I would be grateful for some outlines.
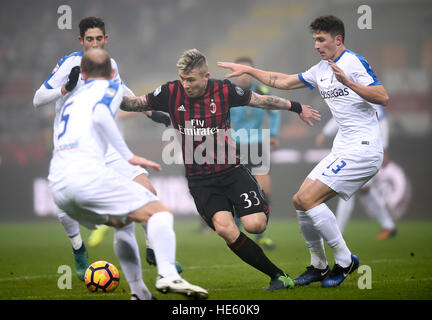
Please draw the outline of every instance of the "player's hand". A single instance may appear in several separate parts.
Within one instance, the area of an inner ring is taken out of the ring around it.
[[[335,61],[329,60],[328,61],[328,62],[333,71],[334,74],[337,80],[341,83],[345,85],[349,82],[349,80],[342,69],[333,62]]]
[[[321,120],[321,116],[318,111],[312,108],[311,106],[307,105],[302,105],[302,111],[299,115],[299,116],[301,119],[302,120],[310,126],[313,126],[311,119],[314,120],[319,121]]]
[[[68,76],[68,80],[65,86],[66,91],[70,92],[76,87],[80,73],[80,66],[76,66],[72,68],[69,75]]]
[[[228,62],[217,62],[217,65],[220,67],[228,69],[230,69],[234,72],[228,74],[225,76],[226,78],[237,77],[243,74],[247,73],[248,66],[241,64],[234,63]]]
[[[164,124],[167,127],[172,124],[169,116],[162,112],[158,111],[151,111],[151,115],[149,117],[147,113],[147,116],[155,122]]]
[[[157,163],[139,156],[134,155],[129,161],[130,164],[140,166],[144,168],[151,168],[155,170],[156,171],[161,171],[161,166]]]
[[[315,145],[319,147],[322,147],[324,144],[324,140],[325,142],[326,136],[322,133],[321,133],[316,137],[315,141]]]

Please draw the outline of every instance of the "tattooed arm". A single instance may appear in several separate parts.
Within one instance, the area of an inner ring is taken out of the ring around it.
[[[270,95],[261,95],[254,92],[252,92],[251,98],[249,104],[251,106],[252,106],[265,109],[276,110],[290,110],[291,108],[291,101],[276,96]]]
[[[267,84],[272,87],[279,89],[283,89],[288,90],[293,89],[304,88],[305,86],[303,82],[299,78],[297,74],[286,74],[274,72],[267,71],[263,71],[256,69],[254,69],[258,71],[252,73],[251,75],[256,78],[260,81]]]
[[[287,110],[292,111],[298,113],[300,118],[310,126],[313,126],[311,119],[319,121],[322,119],[318,111],[307,105],[302,105],[297,102],[284,99],[276,96],[268,95],[260,95],[254,92],[252,92],[251,98],[249,104],[251,106],[265,109],[278,110]]]
[[[121,110],[129,112],[143,112],[151,110],[151,109],[148,104],[147,100],[145,96],[124,96],[121,104],[120,107]]]
[[[231,73],[226,75],[227,78],[239,76],[246,73],[250,75],[265,84],[272,87],[279,89],[285,89],[285,90],[301,88],[305,87],[304,83],[299,79],[297,74],[286,74],[262,70],[254,68],[250,66],[240,64],[225,62],[217,62],[218,66],[232,70]]]

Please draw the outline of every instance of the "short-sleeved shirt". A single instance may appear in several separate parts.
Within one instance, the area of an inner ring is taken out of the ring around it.
[[[332,152],[342,152],[348,149],[355,148],[360,144],[366,144],[370,146],[370,150],[376,152],[383,152],[379,125],[375,109],[371,104],[361,97],[355,92],[341,83],[336,79],[332,70],[327,60],[322,60],[305,72],[298,74],[299,79],[310,89],[318,88],[321,96],[325,101],[331,110],[332,114],[339,126],[339,130],[334,142]],[[379,85],[381,84],[369,64],[364,58],[349,50],[345,50],[334,61],[344,72],[349,79],[362,85],[368,86]]]
[[[146,96],[149,105],[152,109],[166,112],[170,115],[174,128],[178,130],[181,135],[183,156],[187,177],[201,175],[208,175],[226,170],[238,164],[239,160],[235,152],[235,143],[231,142],[230,131],[230,107],[248,105],[252,94],[250,90],[245,90],[233,84],[228,80],[209,79],[205,94],[197,98],[189,98],[179,80],[165,83]]]

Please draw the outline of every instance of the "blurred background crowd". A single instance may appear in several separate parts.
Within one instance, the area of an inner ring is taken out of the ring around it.
[[[177,78],[176,61],[183,51],[195,47],[207,56],[211,75],[215,78],[223,78],[227,71],[216,67],[216,61],[232,61],[239,56],[250,56],[258,68],[286,73],[301,73],[320,60],[314,49],[309,24],[317,15],[334,14],[345,22],[346,31],[345,44],[347,48],[365,57],[389,93],[391,101],[387,108],[390,127],[390,158],[403,168],[412,186],[412,198],[403,218],[420,218],[431,217],[430,199],[432,194],[428,181],[431,177],[432,150],[431,145],[432,117],[432,2],[424,0],[374,0],[369,3],[372,15],[372,29],[360,29],[358,8],[364,1],[346,0],[265,0],[187,0],[61,1],[43,0],[35,2],[25,0],[3,3],[0,17],[0,220],[35,219],[39,215],[51,215],[53,210],[47,192],[45,180],[52,151],[51,132],[54,108],[49,106],[35,110],[32,103],[34,93],[50,74],[55,65],[63,56],[81,49],[78,40],[78,23],[85,16],[96,16],[104,19],[109,40],[106,48],[117,63],[123,81],[138,95],[148,93],[161,84]],[[274,153],[271,173],[273,180],[273,214],[280,217],[295,216],[290,199],[306,174],[329,151],[331,139],[323,149],[314,145],[315,138],[331,114],[317,92],[305,89],[289,92],[271,89],[272,93],[314,106],[322,112],[323,120],[309,130],[293,113],[283,113],[279,137],[281,147]],[[163,145],[160,137],[164,128],[139,114],[124,123],[125,136],[134,152],[160,162]],[[180,189],[186,193],[181,165],[164,166],[162,173],[152,173],[154,185],[174,200],[165,200],[178,205],[175,209],[182,215],[194,210],[189,198],[180,204],[175,199]],[[58,26],[58,6],[68,4],[72,10],[72,29],[61,30]]]

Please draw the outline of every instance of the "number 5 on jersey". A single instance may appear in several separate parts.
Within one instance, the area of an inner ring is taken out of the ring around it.
[[[69,118],[70,115],[65,113],[67,108],[71,105],[72,105],[73,102],[71,102],[65,105],[61,114],[61,121],[65,122],[64,123],[63,131],[58,135],[57,139],[60,139],[66,132],[68,122]]]

